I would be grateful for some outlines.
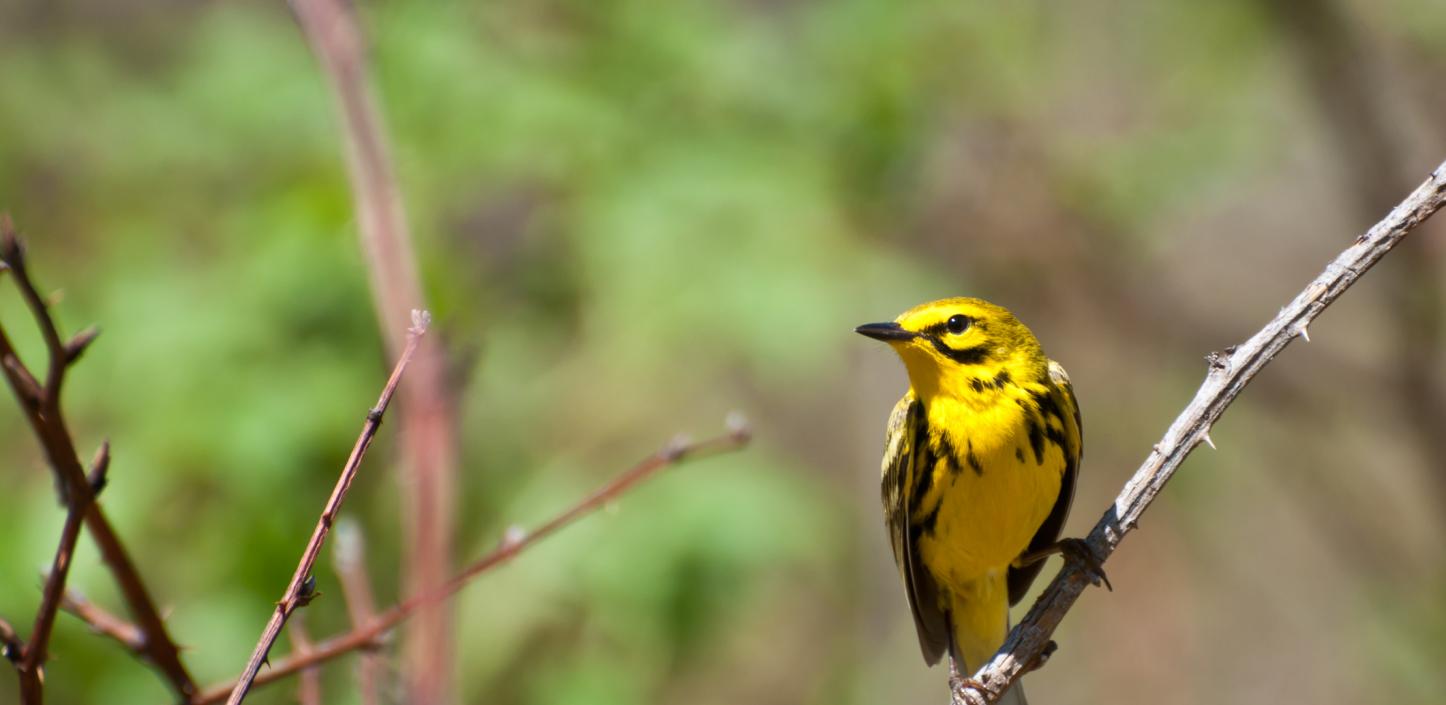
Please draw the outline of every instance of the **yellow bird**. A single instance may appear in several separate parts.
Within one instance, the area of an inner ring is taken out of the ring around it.
[[[1009,607],[1021,599],[1042,567],[1041,557],[1059,551],[1072,556],[1089,549],[1075,540],[1057,541],[1071,503],[1082,450],[1081,420],[1073,389],[1063,367],[1046,357],[1033,333],[1005,308],[974,298],[952,298],[924,304],[901,314],[894,322],[859,325],[856,332],[888,343],[904,361],[911,387],[890,414],[882,470],[882,501],[894,555],[903,579],[925,661],[933,666],[948,648],[958,673],[966,677],[989,660],[1002,644],[1009,629]],[[1023,690],[1016,685],[1000,702],[1024,704]]]

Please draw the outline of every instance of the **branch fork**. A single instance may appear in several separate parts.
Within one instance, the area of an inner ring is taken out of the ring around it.
[[[9,272],[41,334],[46,350],[46,372],[43,383],[22,362],[0,324],[0,371],[14,393],[55,477],[58,495],[67,513],[55,556],[45,580],[41,604],[28,642],[6,641],[4,650],[13,659],[20,654],[16,667],[20,677],[21,703],[37,705],[43,701],[43,668],[50,636],[65,593],[65,584],[82,525],[88,528],[145,638],[143,657],[158,668],[182,700],[190,699],[197,687],[179,658],[179,652],[135,566],[94,497],[104,486],[110,458],[109,443],[102,444],[88,474],[78,458],[75,443],[62,413],[61,392],[66,373],[99,334],[96,328],[88,328],[64,343],[50,311],[51,301],[42,295],[29,274],[22,243],[8,215],[0,215],[0,271]],[[8,637],[19,638],[7,625]]]

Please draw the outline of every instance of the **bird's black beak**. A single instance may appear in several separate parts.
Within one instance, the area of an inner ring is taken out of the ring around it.
[[[859,326],[855,330],[855,332],[874,339],[887,342],[894,341],[912,340],[917,334],[906,330],[896,322],[886,322],[882,323],[871,323]]]

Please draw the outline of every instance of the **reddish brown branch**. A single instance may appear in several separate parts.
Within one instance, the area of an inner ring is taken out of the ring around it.
[[[56,617],[61,605],[66,582],[85,513],[95,499],[95,493],[88,491],[84,493],[73,493],[71,505],[64,523],[59,543],[42,592],[42,599],[20,669],[39,673],[48,656],[48,645]],[[102,443],[92,464],[91,487],[98,487],[104,484],[110,460],[108,441]]]
[[[304,669],[353,651],[378,645],[384,634],[411,616],[422,606],[444,600],[457,592],[478,576],[514,557],[522,551],[591,512],[616,499],[643,480],[663,469],[686,460],[710,456],[739,449],[749,441],[750,433],[746,425],[740,421],[730,421],[730,430],[726,434],[695,443],[675,442],[621,474],[532,532],[508,531],[495,549],[472,563],[436,590],[409,598],[379,614],[365,626],[317,644],[315,650],[306,655],[292,654],[273,663],[267,672],[253,678],[256,686],[282,679]],[[190,705],[210,705],[221,702],[234,687],[229,683],[209,688],[192,701]]]
[[[81,333],[69,343],[63,343],[58,329],[28,271],[23,248],[7,215],[0,217],[0,260],[11,274],[40,328],[48,354],[47,374],[43,388],[25,366],[0,325],[0,369],[18,400],[55,476],[63,505],[84,508],[80,513],[133,616],[145,634],[146,656],[163,674],[182,698],[188,699],[196,692],[196,685],[181,662],[179,652],[131,558],[111,526],[93,492],[63,416],[60,395],[65,372],[95,336],[93,329]]]
[[[333,552],[334,566],[339,578],[344,600],[354,629],[368,628],[375,617],[375,603],[365,562],[365,543],[359,526],[354,522],[344,520],[338,524]],[[372,653],[363,653],[357,666],[358,692],[362,705],[377,705],[381,702],[380,695],[385,666],[380,655]]]
[[[290,615],[298,608],[310,602],[314,595],[315,580],[311,571],[364,457],[373,440],[405,370],[429,322],[428,313],[415,310],[407,342],[374,408],[368,413],[361,432],[328,500],[323,509],[291,580],[282,598],[276,605],[271,618],[227,702],[231,705],[240,705]]]
[[[15,665],[20,682],[21,702],[26,703],[39,702],[43,695],[41,688],[41,678],[38,672],[21,668],[26,648],[24,642],[16,632],[11,624],[0,618],[0,655]],[[0,273],[5,270],[0,267]]]
[[[146,647],[144,635],[140,628],[92,603],[73,590],[67,590],[61,602],[61,608],[68,613],[82,620],[93,632],[110,638],[123,646],[132,653],[144,656]]]
[[[382,114],[369,83],[362,32],[344,0],[292,0],[294,13],[331,89],[345,147],[347,170],[374,302],[388,349],[394,354],[403,346],[400,334],[408,310],[426,307],[400,188],[388,148]],[[400,404],[408,411],[402,416],[401,440],[405,474],[400,483],[405,544],[403,574],[408,592],[425,592],[442,583],[451,571],[454,485],[457,465],[453,398],[447,382],[445,360],[440,343],[431,339],[420,348]],[[446,701],[451,667],[450,626],[444,610],[428,610],[411,622],[405,642],[408,703],[427,705]]]
[[[300,671],[297,695],[298,705],[321,705],[322,701],[321,684],[319,666],[313,666]],[[303,657],[313,652],[315,647],[305,626],[304,613],[297,613],[287,626],[294,652]]]

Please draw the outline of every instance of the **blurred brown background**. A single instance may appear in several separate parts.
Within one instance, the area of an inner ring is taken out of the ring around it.
[[[906,382],[896,358],[850,330],[934,297],[975,294],[1011,307],[1071,371],[1084,410],[1087,460],[1068,533],[1088,530],[1204,375],[1203,354],[1242,340],[1446,157],[1446,9],[1433,0],[1107,3],[601,1],[397,2],[359,6],[429,297],[460,394],[457,561],[485,552],[509,524],[534,525],[679,431],[707,435],[735,408],[752,418],[758,439],[746,452],[673,471],[474,585],[455,601],[457,703],[942,703],[945,671],[924,669],[882,529],[876,482],[885,416]],[[106,331],[68,382],[66,404],[83,454],[109,436],[116,456],[104,502],[149,579],[199,680],[214,683],[240,670],[388,367],[371,307],[332,107],[314,61],[282,2],[0,2],[0,201],[26,233],[42,285],[64,291],[57,311],[69,331],[94,322]],[[1089,591],[1056,637],[1062,649],[1027,685],[1034,703],[1446,703],[1446,411],[1440,226],[1417,232],[1252,385],[1196,454],[1108,565],[1115,592]],[[35,443],[9,400],[0,405],[0,616],[28,626],[63,517]],[[160,678],[62,615],[47,681],[51,702],[167,702]],[[401,582],[396,443],[386,430],[346,510],[364,527],[378,599],[394,600]],[[325,568],[307,622],[317,637],[347,629],[335,576]],[[120,609],[92,546],[84,539],[72,583],[97,602]],[[1,288],[0,317],[33,361],[41,350],[14,290]],[[325,670],[326,702],[356,701],[350,659]],[[293,682],[256,690],[251,703],[293,702]],[[0,703],[14,702],[13,675],[3,672]]]

